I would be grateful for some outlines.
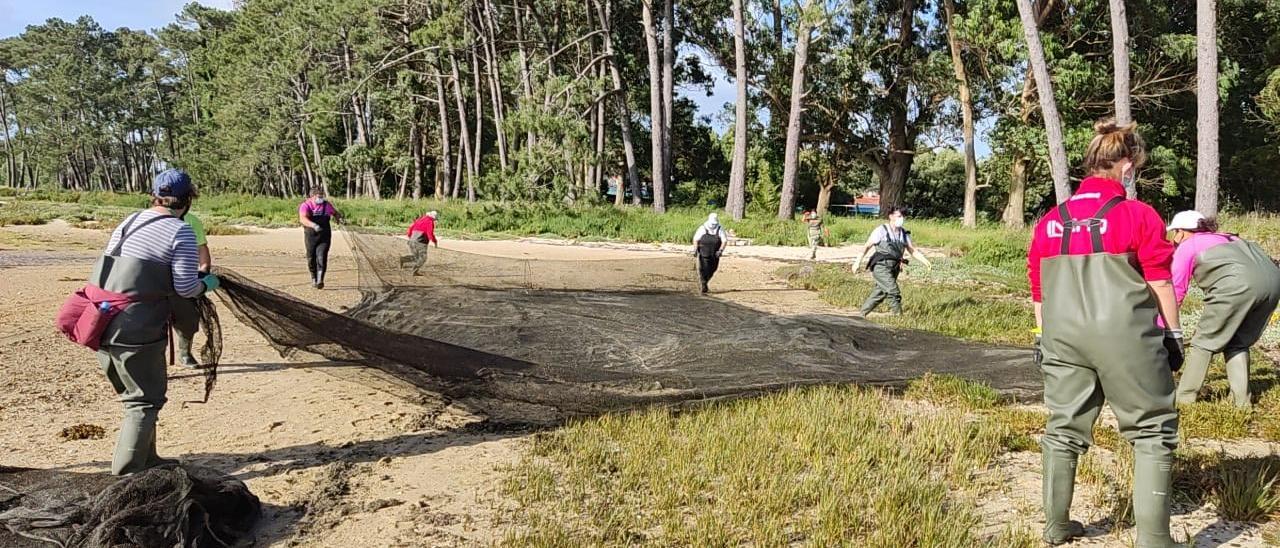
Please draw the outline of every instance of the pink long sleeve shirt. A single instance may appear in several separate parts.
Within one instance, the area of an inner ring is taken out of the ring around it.
[[[1231,237],[1224,234],[1203,232],[1205,233],[1195,233],[1178,245],[1173,255],[1172,268],[1172,280],[1179,305],[1184,300],[1192,280],[1197,259],[1201,253],[1208,249],[1232,241]]]

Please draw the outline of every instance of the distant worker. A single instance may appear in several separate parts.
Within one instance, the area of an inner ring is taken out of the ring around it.
[[[1235,406],[1251,407],[1249,387],[1249,350],[1260,338],[1280,300],[1280,270],[1265,252],[1252,243],[1233,235],[1218,232],[1217,223],[1194,211],[1177,213],[1167,228],[1177,246],[1173,256],[1172,278],[1177,301],[1181,304],[1193,279],[1204,293],[1204,307],[1188,352],[1176,395],[1178,404],[1194,402],[1203,383],[1212,356],[1220,352],[1224,354],[1228,381]]]
[[[332,239],[332,221],[341,222],[342,216],[331,203],[326,200],[325,190],[321,187],[313,187],[308,198],[299,205],[299,220],[304,228],[305,241],[309,271],[311,275],[313,288],[323,289],[329,251]]]
[[[728,242],[728,236],[718,221],[717,213],[711,213],[706,221],[695,232],[692,243],[695,245],[701,284],[701,293],[706,294],[709,290],[709,282],[718,269],[720,258]]]
[[[1098,123],[1084,159],[1087,175],[1071,198],[1049,211],[1037,224],[1028,253],[1029,279],[1038,332],[1037,358],[1045,380],[1044,400],[1050,414],[1042,441],[1043,500],[1046,522],[1043,539],[1054,546],[1084,535],[1083,525],[1070,519],[1078,457],[1090,449],[1093,429],[1104,401],[1113,409],[1121,433],[1133,446],[1133,506],[1137,548],[1176,547],[1169,532],[1172,458],[1179,441],[1172,371],[1182,364],[1182,340],[1171,270],[1173,247],[1165,238],[1165,225],[1151,205],[1124,197],[1146,159],[1145,145],[1132,124],[1120,125],[1108,119]],[[1163,316],[1165,329],[1156,322]]]
[[[852,271],[856,272],[860,270],[869,251],[875,249],[866,267],[872,274],[874,285],[872,292],[860,309],[859,314],[863,316],[869,315],[882,302],[887,299],[892,313],[899,316],[902,312],[901,292],[897,280],[903,266],[908,263],[908,254],[919,260],[921,264],[931,268],[931,262],[914,247],[909,231],[904,228],[905,216],[901,208],[894,207],[889,210],[888,223],[880,225],[871,234],[865,243],[864,248],[852,264]]]
[[[822,218],[818,211],[815,209],[804,212],[802,219],[807,225],[808,244],[811,250],[810,260],[816,260],[818,246],[825,244],[824,240],[827,233],[823,223]]]
[[[198,330],[200,318],[193,299],[175,299],[173,303],[174,310],[173,325],[179,365],[189,368],[199,368],[200,364],[192,352],[193,339]],[[188,209],[177,216],[191,227],[194,234],[197,248],[200,276],[211,273],[212,261],[207,241],[207,233],[202,221]]]
[[[413,222],[407,231],[406,235],[412,255],[401,259],[401,267],[412,265],[412,275],[416,276],[420,275],[420,270],[427,260],[428,244],[434,244],[438,248],[438,241],[435,234],[435,224],[438,217],[438,212],[433,210],[428,212]]]
[[[198,193],[185,172],[169,170],[158,175],[153,182],[152,207],[129,216],[114,231],[90,279],[90,285],[129,297],[123,305],[102,303],[104,309],[114,306],[119,310],[102,334],[98,356],[102,367],[124,407],[124,416],[112,459],[111,472],[116,475],[136,473],[156,465],[172,462],[158,457],[156,451],[156,425],[159,411],[167,401],[166,347],[168,326],[174,301],[192,298],[216,289],[220,282],[214,274],[199,276],[197,246],[192,228],[177,217],[189,208]]]

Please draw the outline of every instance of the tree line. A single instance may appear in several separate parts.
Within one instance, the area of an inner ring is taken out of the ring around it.
[[[189,3],[170,25],[149,31],[103,28],[87,16],[72,22],[53,19],[0,42],[0,110],[4,184],[138,192],[160,164],[184,167],[208,190],[296,196],[317,185],[349,197],[467,199],[630,204],[723,206],[734,219],[749,214],[790,218],[798,206],[820,208],[874,189],[884,205],[907,205],[920,214],[959,217],[969,226],[982,217],[1017,226],[1070,190],[1094,121],[1109,115],[1139,121],[1152,153],[1138,189],[1143,198],[1170,207],[1196,206],[1216,212],[1219,196],[1228,207],[1253,210],[1280,207],[1280,189],[1270,180],[1280,162],[1280,5],[1270,0],[865,0],[246,0],[229,12]],[[703,117],[686,97],[712,85],[712,64],[736,85],[735,101],[719,113]],[[992,153],[979,160],[976,150],[980,130]],[[713,117],[729,128],[722,136],[712,130]]]

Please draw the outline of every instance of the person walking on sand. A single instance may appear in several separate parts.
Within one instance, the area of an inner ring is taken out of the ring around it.
[[[325,190],[321,187],[313,187],[308,198],[299,205],[299,220],[304,229],[304,234],[309,271],[314,289],[323,289],[329,251],[332,239],[332,221],[342,222],[342,216],[331,202],[326,201]]]
[[[173,303],[174,310],[172,323],[174,331],[178,362],[183,368],[199,368],[200,364],[192,352],[193,341],[199,327],[199,315],[194,299],[175,299]],[[176,216],[191,227],[197,247],[198,263],[198,271],[202,277],[212,271],[212,260],[207,241],[207,232],[202,222],[189,208]],[[176,171],[184,176],[185,172]]]
[[[701,285],[700,287],[701,293],[706,294],[709,290],[709,282],[718,269],[720,258],[728,242],[728,237],[723,228],[719,223],[717,213],[709,213],[708,219],[695,231],[693,238],[698,264]]]
[[[1177,213],[1167,228],[1176,246],[1172,263],[1172,281],[1179,306],[1183,301],[1193,279],[1205,295],[1203,311],[1190,345],[1176,394],[1177,404],[1194,403],[1203,383],[1212,355],[1224,353],[1228,381],[1234,404],[1245,409],[1251,406],[1249,386],[1249,350],[1260,338],[1280,300],[1280,270],[1267,254],[1256,245],[1234,235],[1219,232],[1216,222],[1195,211]]]
[[[816,260],[818,246],[825,244],[824,240],[826,235],[826,231],[824,227],[821,215],[820,215],[816,209],[804,212],[802,219],[807,225],[807,230],[808,242],[811,252],[810,260]]]
[[[874,282],[872,293],[860,308],[859,315],[867,316],[887,298],[892,314],[898,315],[902,314],[902,301],[898,278],[903,266],[908,263],[908,254],[927,267],[931,268],[931,262],[914,247],[909,231],[904,228],[905,216],[902,208],[894,207],[889,212],[888,223],[880,225],[869,236],[862,250],[852,264],[851,270],[856,273],[862,268],[863,262],[870,251],[875,249],[866,268],[871,272]]]
[[[419,276],[421,268],[427,260],[428,244],[433,244],[438,248],[438,241],[435,234],[435,224],[438,217],[438,212],[433,210],[414,221],[408,229],[406,235],[411,252],[410,256],[402,258],[401,267],[412,265],[412,276]]]
[[[1043,502],[1046,521],[1043,539],[1054,546],[1084,535],[1083,526],[1069,517],[1074,490],[1077,460],[1092,444],[1092,431],[1104,401],[1113,409],[1121,433],[1133,447],[1133,515],[1139,548],[1177,547],[1170,534],[1170,501],[1173,454],[1179,441],[1172,372],[1182,364],[1182,340],[1171,270],[1173,245],[1165,239],[1165,225],[1151,205],[1125,198],[1146,158],[1145,146],[1133,124],[1121,125],[1107,119],[1094,125],[1096,132],[1084,156],[1087,175],[1071,198],[1049,211],[1036,225],[1028,253],[1028,273],[1037,326],[1037,359],[1044,378],[1044,400],[1050,414],[1042,441]],[[1156,323],[1163,317],[1165,329]]]
[[[169,170],[158,175],[153,182],[152,207],[129,216],[114,231],[91,276],[90,285],[103,291],[125,296],[125,303],[102,302],[104,313],[112,308],[119,309],[101,335],[98,357],[103,370],[124,407],[124,416],[112,458],[111,473],[117,475],[136,473],[153,466],[174,462],[158,457],[156,450],[156,426],[159,412],[167,400],[166,348],[168,323],[173,312],[173,303],[198,296],[218,288],[220,280],[213,274],[199,275],[197,246],[192,228],[178,218],[198,194],[188,175],[178,170]]]

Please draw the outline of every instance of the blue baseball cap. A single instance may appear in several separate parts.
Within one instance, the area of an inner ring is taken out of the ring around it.
[[[155,177],[153,184],[153,190],[152,194],[157,197],[166,197],[185,198],[191,196],[193,189],[191,179],[187,173],[178,169],[169,169],[162,172]]]

